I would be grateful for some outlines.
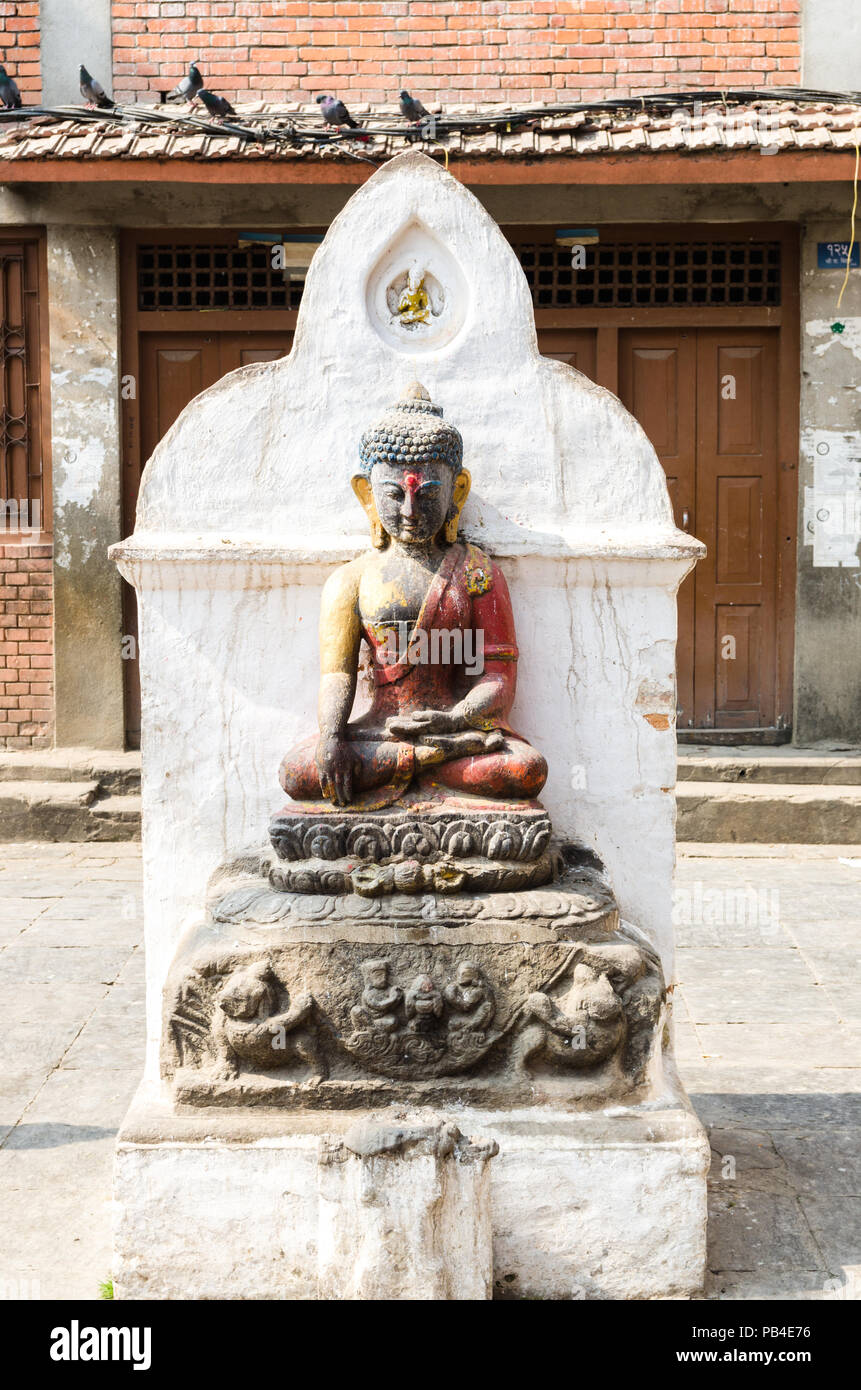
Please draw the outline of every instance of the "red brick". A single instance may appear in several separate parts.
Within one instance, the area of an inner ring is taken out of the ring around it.
[[[271,93],[306,100],[308,87],[336,78],[339,92],[348,99],[375,102],[393,100],[399,80],[440,100],[548,100],[558,96],[552,74],[569,71],[566,93],[572,98],[637,92],[673,83],[673,73],[684,83],[750,84],[776,68],[790,80],[799,78],[798,0],[631,0],[579,0],[576,6],[545,0],[439,0],[435,3],[379,3],[255,0],[190,1],[173,5],[114,0],[115,83],[122,91],[143,96],[159,82],[172,84],[190,57],[198,58],[226,96],[242,99]],[[37,33],[35,14],[19,32]],[[709,52],[698,47],[707,33],[714,37]],[[748,44],[762,46],[751,52],[737,47]],[[20,6],[9,15],[25,16]],[[570,68],[576,56],[586,60]]]

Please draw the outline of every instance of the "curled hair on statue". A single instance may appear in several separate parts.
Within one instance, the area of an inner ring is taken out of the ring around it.
[[[407,388],[399,402],[388,409],[377,423],[362,436],[360,448],[360,469],[351,480],[353,489],[368,517],[373,547],[384,550],[390,541],[378,514],[370,481],[371,472],[376,464],[392,464],[412,469],[430,463],[441,463],[456,473],[451,503],[444,525],[436,538],[438,543],[450,545],[456,543],[461,512],[471,486],[470,474],[462,468],[463,441],[459,431],[443,419],[443,409],[432,402],[426,389],[416,380]]]
[[[368,477],[375,463],[392,463],[415,466],[432,462],[441,462],[455,471],[460,471],[463,455],[463,441],[458,429],[442,419],[443,409],[432,402],[426,389],[415,381],[407,389],[399,402],[387,410],[377,423],[363,434],[360,446],[360,467],[363,474]]]

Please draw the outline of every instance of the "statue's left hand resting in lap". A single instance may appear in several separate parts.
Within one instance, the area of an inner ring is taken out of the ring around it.
[[[515,695],[518,652],[508,588],[500,569],[477,547],[457,541],[458,518],[470,488],[470,476],[462,467],[462,438],[417,382],[362,440],[362,470],[351,481],[370,521],[374,548],[333,572],[323,590],[320,621],[321,677],[318,707],[319,735],[289,751],[279,772],[282,786],[293,799],[382,806],[396,799],[412,784],[427,792],[465,793],[491,800],[527,800],[538,796],[548,773],[545,759],[512,729],[507,720]],[[369,644],[374,692],[370,710],[351,723],[362,640]]]

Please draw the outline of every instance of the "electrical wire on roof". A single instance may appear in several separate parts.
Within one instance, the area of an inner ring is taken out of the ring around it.
[[[773,87],[732,90],[696,89],[586,101],[448,115],[442,112],[417,125],[407,125],[386,114],[362,116],[362,135],[379,138],[404,138],[429,145],[444,143],[448,135],[526,130],[549,118],[555,123],[547,129],[555,134],[582,132],[585,124],[581,119],[569,126],[560,123],[567,117],[597,117],[628,114],[634,119],[672,113],[683,108],[764,104],[861,104],[860,92],[830,92],[810,89]],[[95,123],[110,126],[169,127],[178,133],[195,133],[224,139],[233,138],[262,145],[282,144],[324,152],[328,146],[374,165],[375,161],[351,148],[357,138],[352,130],[325,130],[315,123],[311,113],[267,111],[243,114],[235,119],[216,121],[193,114],[129,104],[108,110],[71,106],[38,106],[0,111],[0,127],[29,121]]]

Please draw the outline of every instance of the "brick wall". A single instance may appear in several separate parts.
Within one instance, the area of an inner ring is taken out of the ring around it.
[[[15,748],[46,747],[52,743],[53,701],[52,578],[52,545],[23,543],[0,546],[0,746]]]
[[[121,99],[151,100],[174,85],[192,57],[200,60],[209,86],[232,99],[306,100],[332,90],[358,101],[393,100],[402,84],[427,101],[540,102],[652,91],[665,87],[795,84],[800,81],[799,0],[561,0],[435,0],[431,3],[323,3],[318,0],[113,0],[114,92]]]
[[[39,44],[40,38],[39,4],[37,0],[13,3],[9,0],[0,0],[0,61],[17,83],[25,104],[39,103],[41,96],[41,81]]]

